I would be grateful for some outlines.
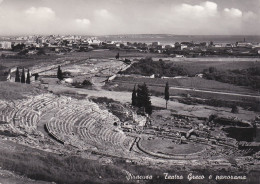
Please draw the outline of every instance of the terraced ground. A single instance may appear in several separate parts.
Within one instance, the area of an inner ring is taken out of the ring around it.
[[[101,110],[97,104],[86,99],[82,100],[73,99],[69,97],[63,96],[58,97],[58,96],[51,94],[45,94],[32,97],[28,99],[16,101],[14,105],[3,101],[1,101],[0,112],[0,120],[12,124],[14,128],[24,132],[37,134],[41,136],[47,135],[46,132],[53,138],[63,144],[68,144],[83,150],[90,148],[94,150],[103,151],[111,150],[111,151],[119,154],[123,154],[129,151],[130,147],[134,140],[134,138],[126,135],[121,129],[113,124],[115,123],[120,124],[118,118],[106,110]]]

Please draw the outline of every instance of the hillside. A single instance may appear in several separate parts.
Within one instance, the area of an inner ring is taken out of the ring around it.
[[[32,96],[45,92],[43,91],[45,90],[39,89],[31,85],[24,84],[18,83],[4,82],[0,82],[0,99],[3,100],[12,100],[23,99],[27,97],[25,96],[34,95]]]

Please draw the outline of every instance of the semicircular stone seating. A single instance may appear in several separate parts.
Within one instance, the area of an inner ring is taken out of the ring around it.
[[[10,123],[12,120],[13,115],[14,117],[15,112],[15,108],[9,104],[5,103],[7,102],[1,101],[0,102],[0,121],[7,123]]]
[[[31,97],[21,100],[17,100],[12,102],[14,103],[7,102],[0,100],[0,120],[6,122],[11,123],[15,127],[24,129],[25,131],[29,131],[32,129],[36,130],[38,121],[40,120],[41,115],[45,112],[50,110],[56,107],[61,106],[69,102],[70,98],[66,97],[62,97],[56,98],[58,97],[52,94],[43,94],[41,95],[31,96]]]
[[[114,126],[114,122],[119,122],[118,118],[106,110],[101,110],[97,104],[87,99],[82,100],[72,99],[71,97],[52,95],[54,94],[40,94],[42,95],[31,96],[26,99],[14,101],[14,104],[8,103],[0,100],[0,121],[4,121],[13,124],[15,128],[18,128],[26,132],[37,131],[38,122],[39,122],[42,116],[47,116],[48,120],[46,126],[48,133],[61,142],[85,149],[90,148],[98,148],[98,150],[115,150],[124,152],[128,150],[134,141],[134,138],[128,136],[117,127]]]
[[[53,118],[45,125],[49,133],[54,137],[64,143],[68,143],[74,145],[81,145],[83,144],[90,145],[99,149],[106,149],[108,148],[118,150],[129,150],[131,144],[134,140],[134,138],[126,136],[122,131],[115,127],[114,127],[113,123],[120,120],[106,110],[102,110],[94,103],[88,100],[74,100],[73,102],[65,106],[57,112]],[[77,140],[76,144],[71,140]]]

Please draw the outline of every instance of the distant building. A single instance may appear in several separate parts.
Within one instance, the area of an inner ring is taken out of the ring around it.
[[[50,38],[48,41],[49,43],[53,45],[54,43],[55,45],[55,41],[56,42],[54,38]]]
[[[252,48],[260,48],[260,43],[252,45]]]
[[[169,49],[175,47],[175,45],[165,45],[165,49]]]
[[[28,55],[33,55],[37,53],[37,51],[35,50],[29,50],[28,53]]]
[[[11,49],[12,47],[12,43],[7,41],[3,41],[1,42],[0,43],[0,49]]]
[[[177,42],[173,45],[175,45],[175,49],[178,50],[182,49],[181,48],[181,44],[178,42]]]
[[[187,45],[181,44],[181,50],[188,48],[188,46]]]
[[[183,58],[185,56],[183,55],[177,55],[176,53],[175,57],[178,58]]]
[[[237,45],[237,47],[252,47],[252,44],[251,43],[243,42],[238,42]]]
[[[107,41],[106,44],[109,45],[114,45],[116,43],[113,41]]]
[[[159,46],[160,44],[160,42],[152,42],[152,46],[155,47]]]
[[[40,44],[44,43],[44,41],[42,37],[38,37],[36,40],[37,45],[38,44]]]
[[[224,46],[226,47],[230,47],[228,48],[233,47],[234,47],[234,45],[229,43]]]
[[[217,48],[221,48],[223,46],[220,44],[214,44],[214,47]]]
[[[94,39],[90,39],[87,41],[89,45],[94,46],[99,46],[101,43],[101,41]]]

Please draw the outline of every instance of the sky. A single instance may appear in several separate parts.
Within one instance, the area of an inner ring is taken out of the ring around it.
[[[66,34],[77,35],[105,35],[128,34],[165,34],[188,35],[260,35],[260,0],[164,0],[0,0],[0,35],[21,35],[44,34],[42,35],[58,34],[62,35]]]

